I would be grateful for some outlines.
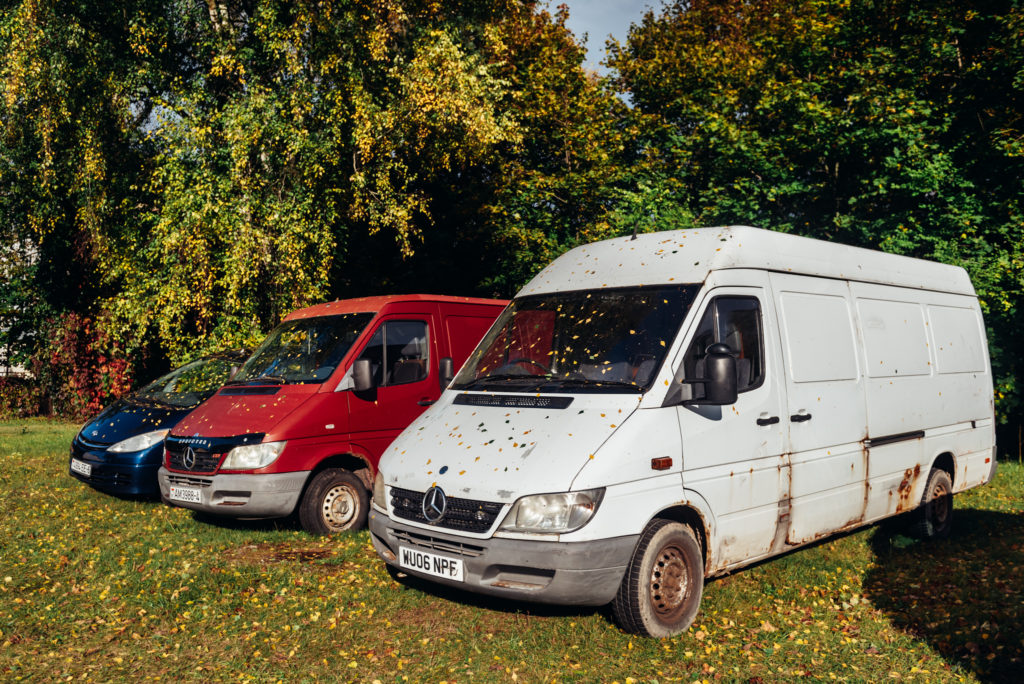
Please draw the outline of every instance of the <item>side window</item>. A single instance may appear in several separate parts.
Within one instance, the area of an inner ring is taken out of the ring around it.
[[[376,331],[360,356],[361,359],[370,359],[374,383],[379,386],[391,386],[411,383],[425,379],[428,375],[428,325],[422,321],[387,321]]]
[[[714,298],[706,309],[684,358],[685,377],[698,379],[704,376],[704,360],[707,348],[714,343],[726,343],[737,358],[737,386],[739,393],[761,386],[764,378],[764,359],[760,304],[756,297],[722,296]]]

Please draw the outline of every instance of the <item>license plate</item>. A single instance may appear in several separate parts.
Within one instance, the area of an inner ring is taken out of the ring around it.
[[[195,488],[174,486],[170,486],[169,491],[169,499],[171,500],[192,503],[201,503],[201,490]]]
[[[461,582],[465,581],[463,563],[462,559],[455,559],[405,547],[399,547],[399,562],[401,567],[421,573]]]
[[[75,472],[87,477],[91,477],[92,466],[89,464],[76,459],[72,458],[70,462],[70,469]]]

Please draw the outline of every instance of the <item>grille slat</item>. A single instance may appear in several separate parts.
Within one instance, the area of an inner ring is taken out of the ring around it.
[[[483,547],[457,542],[452,542],[425,535],[416,534],[402,530],[392,530],[397,542],[412,546],[469,557],[477,557],[482,555],[484,551]]]
[[[444,517],[436,523],[428,523],[422,511],[423,492],[391,487],[391,500],[393,512],[396,517],[417,522],[431,524],[436,527],[444,528],[467,532],[479,533],[488,532],[504,505],[498,503],[452,497],[447,497],[447,507]]]

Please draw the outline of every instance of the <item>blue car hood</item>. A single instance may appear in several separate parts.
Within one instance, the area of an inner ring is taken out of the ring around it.
[[[136,401],[129,397],[120,399],[106,408],[102,412],[83,427],[80,433],[80,438],[94,444],[109,445],[140,434],[161,429],[170,429],[192,410],[191,408],[175,407],[163,404],[144,403]]]

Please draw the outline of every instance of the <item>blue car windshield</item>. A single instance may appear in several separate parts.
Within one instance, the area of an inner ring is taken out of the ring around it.
[[[133,398],[143,401],[158,403],[180,408],[192,408],[205,400],[230,379],[232,371],[237,368],[238,361],[220,357],[207,357],[192,362],[175,369],[146,385],[134,393]]]
[[[374,317],[375,313],[352,313],[348,314],[297,319],[285,322],[273,330],[239,371],[232,383],[267,383],[290,384],[323,383],[330,376],[360,334]]]

